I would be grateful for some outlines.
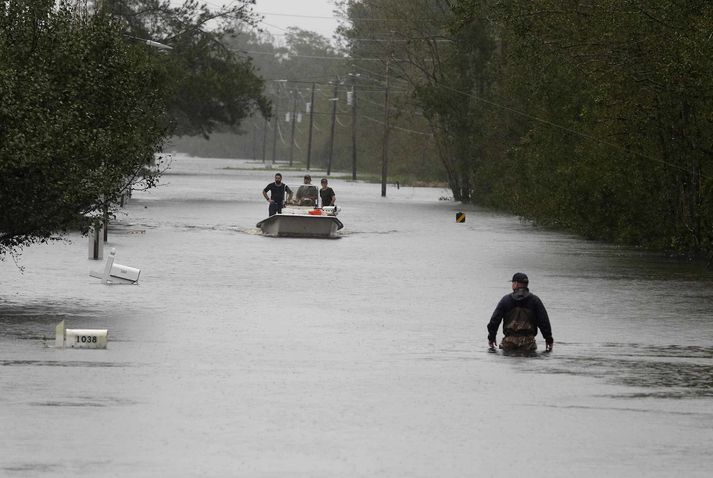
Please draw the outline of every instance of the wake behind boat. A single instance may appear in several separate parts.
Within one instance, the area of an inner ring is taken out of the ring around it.
[[[291,205],[283,208],[281,213],[275,214],[257,223],[256,227],[260,228],[265,235],[285,237],[300,237],[331,238],[338,237],[337,231],[344,227],[342,223],[336,216],[339,210],[337,206],[327,206],[320,208],[309,206],[297,206]]]

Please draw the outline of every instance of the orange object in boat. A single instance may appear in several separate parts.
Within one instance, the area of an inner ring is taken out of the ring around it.
[[[312,215],[321,215],[322,213],[321,209],[314,209],[307,212],[309,213],[307,214]]]

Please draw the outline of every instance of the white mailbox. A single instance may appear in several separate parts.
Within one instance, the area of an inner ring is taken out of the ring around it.
[[[114,263],[111,268],[110,275],[110,279],[120,279],[128,281],[134,283],[138,282],[140,271],[139,269],[134,268]]]
[[[108,329],[65,329],[64,320],[56,326],[56,331],[55,346],[59,348],[79,348],[102,349],[106,349],[108,340]]]
[[[140,269],[135,268],[115,263],[116,249],[112,248],[103,272],[90,271],[89,276],[101,279],[104,284],[135,284],[139,281]]]

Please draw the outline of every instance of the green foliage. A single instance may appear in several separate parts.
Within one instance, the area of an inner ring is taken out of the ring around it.
[[[351,24],[343,29],[351,56],[389,61],[394,79],[405,82],[416,105],[428,120],[455,198],[503,208],[540,223],[569,229],[589,237],[713,257],[712,163],[713,143],[713,41],[713,4],[708,1],[671,2],[666,0],[464,0],[457,2],[442,0],[361,0],[342,2]]]
[[[483,201],[507,204],[513,211],[543,223],[562,225],[591,237],[674,250],[692,255],[710,252],[712,227],[710,205],[711,135],[710,113],[713,100],[713,83],[709,74],[713,49],[709,39],[713,19],[709,2],[688,2],[683,6],[664,1],[639,1],[569,2],[558,0],[504,2],[496,12],[504,54],[499,59],[496,94],[509,98],[508,106],[522,114],[493,114],[491,138],[502,137],[498,129],[507,128],[514,132],[503,148],[490,141],[493,161],[476,171],[485,191]]]
[[[448,182],[456,199],[468,201],[473,193],[473,164],[482,160],[482,143],[479,139],[484,128],[482,108],[476,107],[478,99],[487,89],[490,83],[487,66],[495,46],[486,21],[474,14],[478,9],[463,10],[454,2],[431,0],[420,0],[407,3],[399,0],[369,0],[348,3],[347,10],[352,26],[343,30],[349,43],[352,56],[381,58],[397,82],[401,82],[408,90],[415,106],[420,110],[433,134],[433,147],[447,175]],[[460,17],[456,13],[468,13]]]
[[[166,134],[165,101],[161,87],[165,82],[164,72],[153,62],[153,54],[145,46],[127,44],[117,24],[104,15],[82,16],[63,1],[56,8],[54,2],[45,0],[19,1],[0,1],[0,205],[0,255],[35,242],[44,242],[57,233],[73,227],[84,227],[108,208],[131,182],[142,180],[145,186],[154,185],[156,173],[145,168],[159,149]]]
[[[158,179],[159,169],[149,167],[169,133],[208,135],[218,127],[235,128],[257,109],[269,115],[269,101],[261,94],[262,84],[248,58],[228,49],[221,40],[232,33],[232,25],[239,21],[254,21],[249,8],[255,1],[242,1],[214,10],[195,0],[188,0],[176,8],[168,0],[103,0],[88,8],[87,2],[63,0],[0,0],[0,215],[0,256],[36,242],[43,242],[70,228],[83,228],[109,213],[127,187],[152,187]],[[147,40],[156,41],[173,48],[169,53],[147,46]]]
[[[207,139],[214,130],[226,127],[237,129],[241,122],[258,110],[265,115],[269,114],[269,101],[262,95],[263,83],[256,73],[254,66],[249,57],[229,47],[229,39],[236,35],[236,25],[254,23],[255,19],[250,9],[255,0],[237,1],[216,9],[210,9],[208,4],[194,0],[187,0],[179,6],[173,6],[169,0],[111,0],[104,3],[105,11],[122,24],[127,37],[137,41],[150,39],[172,47],[171,52],[160,57],[170,81],[166,86],[171,93],[168,98],[168,110],[176,135],[201,135]]]

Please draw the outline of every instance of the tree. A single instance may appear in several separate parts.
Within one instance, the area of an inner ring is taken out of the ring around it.
[[[147,188],[156,182],[156,172],[145,168],[160,148],[167,131],[165,89],[166,77],[152,50],[144,45],[127,43],[119,26],[106,15],[83,15],[66,2],[55,3],[51,0],[2,0],[0,8],[0,256],[36,242],[45,242],[56,234],[71,228],[83,228],[102,215],[130,183],[141,180]]]
[[[640,0],[589,2],[568,2],[563,0],[509,1],[495,12],[505,46],[498,83],[499,95],[509,98],[512,109],[528,114],[519,116],[519,140],[512,143],[499,164],[486,165],[495,190],[504,191],[498,184],[507,184],[512,210],[545,223],[563,225],[587,236],[666,249],[693,255],[711,252],[711,184],[709,179],[713,136],[709,112],[713,101],[713,82],[710,77],[712,47],[708,39],[713,20],[710,2],[696,1],[680,5],[669,2]]]
[[[243,120],[257,110],[268,115],[269,103],[262,93],[263,83],[256,73],[251,58],[230,48],[226,40],[239,33],[235,26],[255,23],[255,17],[251,10],[254,0],[243,0],[215,9],[209,8],[207,4],[194,0],[186,0],[182,5],[173,7],[169,0],[104,0],[103,9],[123,25],[125,34],[135,40],[150,39],[172,47],[170,54],[162,57],[163,65],[169,72],[171,94],[168,101],[169,115],[173,122],[175,135],[202,135],[207,138],[219,125],[237,128]]]
[[[140,180],[145,188],[155,185],[159,172],[146,168],[171,132],[179,134],[199,133],[207,137],[218,125],[236,127],[257,108],[268,115],[269,103],[261,93],[262,85],[249,59],[230,50],[220,41],[232,32],[229,26],[238,21],[251,21],[250,0],[214,11],[194,0],[174,8],[165,0],[106,0],[91,2],[71,0],[0,0],[0,249],[0,256],[74,228],[85,229],[87,225],[110,212],[122,192]],[[148,39],[172,46],[169,54],[162,54],[146,45]]]
[[[341,30],[347,39],[352,56],[356,58],[380,58],[384,67],[394,79],[405,82],[417,107],[428,121],[434,136],[439,158],[447,174],[449,185],[456,200],[469,201],[473,193],[475,163],[480,161],[482,146],[478,139],[483,130],[483,113],[477,99],[487,88],[489,83],[487,66],[495,45],[488,29],[489,25],[484,15],[478,15],[480,7],[467,11],[467,16],[457,17],[456,12],[463,13],[456,3],[443,0],[422,0],[407,2],[400,0],[347,1],[346,10],[352,26]]]
[[[539,223],[563,227],[589,237],[713,257],[713,116],[712,42],[713,6],[709,1],[623,0],[583,1],[561,0],[417,0],[364,0],[343,2],[351,25],[342,29],[353,58],[380,58],[394,78],[407,82],[413,98],[431,124],[455,199],[501,207]]]

